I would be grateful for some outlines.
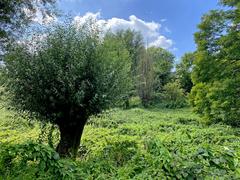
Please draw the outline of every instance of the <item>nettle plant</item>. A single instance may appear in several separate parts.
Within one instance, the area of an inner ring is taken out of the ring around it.
[[[21,111],[28,112],[41,121],[47,121],[52,123],[58,125],[60,132],[60,141],[57,147],[57,152],[62,156],[76,156],[77,150],[79,146],[84,126],[90,116],[96,114],[118,102],[124,97],[128,90],[130,79],[130,61],[129,54],[121,41],[102,37],[98,28],[93,21],[89,21],[79,26],[69,23],[54,26],[44,37],[27,44],[15,44],[4,58],[5,67],[4,68],[4,75],[6,79],[5,88],[10,94],[11,105]]]

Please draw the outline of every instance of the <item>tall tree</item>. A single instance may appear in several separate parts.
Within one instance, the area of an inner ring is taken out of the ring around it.
[[[120,41],[124,44],[129,53],[131,61],[131,72],[129,75],[131,78],[131,82],[130,86],[131,86],[129,93],[126,95],[125,100],[125,107],[128,108],[129,106],[129,100],[131,97],[132,96],[137,95],[137,85],[138,67],[141,60],[141,56],[143,53],[145,47],[144,46],[143,38],[140,32],[137,32],[133,30],[129,29],[125,30],[120,30],[114,33],[113,32],[109,32],[105,35],[109,38]]]
[[[32,47],[29,50],[26,45],[16,45],[7,54],[5,60],[4,76],[6,80],[4,86],[10,94],[11,105],[17,109],[27,112],[41,121],[48,121],[59,126],[60,133],[60,141],[57,147],[57,151],[63,156],[75,155],[80,144],[80,141],[85,124],[91,115],[99,113],[103,110],[113,105],[120,100],[128,90],[130,67],[130,62],[129,53],[121,42],[106,38],[102,41],[99,37],[99,32],[95,25],[91,23],[87,23],[77,28],[73,25],[60,25],[48,34],[46,38],[36,43],[36,48]]]
[[[239,119],[240,113],[240,68],[240,2],[237,0],[222,0],[219,2],[228,7],[226,10],[214,10],[203,16],[202,21],[199,26],[199,31],[195,35],[195,40],[197,44],[197,50],[194,63],[192,78],[194,85],[190,96],[191,102],[194,107],[196,112],[200,113],[204,118],[215,122],[221,121],[238,127],[240,123]]]
[[[153,65],[153,61],[149,55],[148,52],[148,50],[143,49],[141,53],[141,57],[140,62],[138,66],[138,79],[137,83],[138,93],[141,100],[143,106],[146,107],[148,106],[152,99],[153,95],[154,76]]]
[[[185,53],[181,59],[180,63],[176,65],[176,77],[178,80],[181,86],[181,88],[183,88],[185,92],[189,93],[191,91],[193,84],[191,78],[191,74],[193,66],[194,57],[194,53]]]
[[[128,50],[132,61],[131,66],[132,75],[133,77],[136,76],[137,72],[137,68],[141,58],[141,53],[144,48],[144,44],[142,34],[139,32],[129,29],[125,30],[120,30],[116,32],[115,36],[120,39],[124,42],[127,49]]]
[[[153,65],[154,83],[154,90],[155,92],[159,92],[161,91],[163,86],[169,82],[171,78],[171,71],[173,67],[174,57],[174,55],[168,51],[164,49],[155,47],[151,47],[147,49],[148,53],[147,54],[152,61]]]

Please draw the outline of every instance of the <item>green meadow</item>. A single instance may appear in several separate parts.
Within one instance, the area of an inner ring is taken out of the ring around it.
[[[197,115],[193,114],[190,108],[177,109],[173,110],[156,107],[144,108],[136,106],[128,110],[116,109],[112,109],[103,113],[97,117],[92,117],[86,125],[76,160],[66,159],[60,159],[48,144],[50,143],[55,147],[59,139],[59,133],[56,128],[46,125],[44,126],[33,120],[29,121],[4,108],[0,109],[0,132],[1,160],[0,169],[1,179],[53,179],[57,178],[68,179],[197,179],[238,179],[240,171],[239,167],[240,131],[229,126],[219,124],[215,125],[206,125],[202,123]],[[52,132],[53,137],[49,138],[46,132]],[[57,173],[55,168],[62,172]]]

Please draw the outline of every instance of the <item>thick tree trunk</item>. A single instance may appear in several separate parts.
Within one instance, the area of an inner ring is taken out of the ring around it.
[[[61,123],[59,126],[60,132],[60,141],[57,147],[57,151],[61,157],[71,157],[75,158],[77,154],[77,151],[80,145],[80,142],[84,127],[87,119],[83,119],[79,120],[79,119],[71,122],[65,121],[65,123]]]

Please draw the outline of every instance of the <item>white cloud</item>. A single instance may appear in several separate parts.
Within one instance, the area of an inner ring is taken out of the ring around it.
[[[150,43],[149,44],[150,47],[154,46],[157,47],[161,47],[165,49],[168,49],[172,47],[173,43],[174,42],[170,39],[168,39],[164,36],[160,35],[157,37],[157,39]]]
[[[73,21],[78,25],[80,25],[80,26],[85,23],[90,19],[92,19],[98,21],[99,24],[101,20],[99,19],[100,17],[100,12],[94,13],[96,14],[89,12],[88,12],[83,16],[75,16]]]
[[[141,32],[144,38],[146,45],[150,46],[154,46],[161,47],[165,49],[170,49],[173,45],[173,40],[169,39],[161,34],[160,33],[161,24],[156,22],[148,22],[143,20],[139,18],[134,15],[129,16],[129,19],[127,20],[120,18],[112,17],[114,18],[108,19],[106,20],[101,18],[101,16],[100,12],[94,13],[89,12],[82,16],[77,16],[73,19],[75,23],[80,25],[87,21],[90,18],[97,21],[97,24],[105,31],[110,30],[114,32],[121,29],[130,29]]]

